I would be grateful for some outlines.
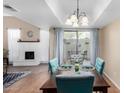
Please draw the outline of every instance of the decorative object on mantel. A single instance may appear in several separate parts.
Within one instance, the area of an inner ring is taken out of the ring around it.
[[[79,7],[79,0],[77,0],[77,10],[75,10],[73,14],[67,18],[66,23],[64,24],[68,25],[72,25],[73,27],[86,26],[88,25],[88,17],[87,17],[85,12],[80,12]]]
[[[23,40],[19,39],[18,42]]]
[[[41,42],[39,41],[41,40],[37,39],[38,42]]]
[[[33,31],[29,31],[28,30],[27,35],[29,38],[33,37]]]

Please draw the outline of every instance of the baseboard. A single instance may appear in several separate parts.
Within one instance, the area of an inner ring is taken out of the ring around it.
[[[37,66],[41,63],[34,63],[36,64],[32,63],[23,63],[19,62],[21,63],[14,63],[13,66]]]
[[[48,63],[40,63],[40,65],[48,65]]]
[[[43,63],[48,63],[48,61],[40,61],[41,65]]]
[[[115,86],[116,87],[120,90],[120,88],[116,83],[116,82],[112,80],[109,76],[110,75],[108,75],[104,72],[103,74],[112,82]]]

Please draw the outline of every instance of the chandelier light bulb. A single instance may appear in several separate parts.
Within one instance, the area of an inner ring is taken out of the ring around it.
[[[72,22],[76,22],[77,20],[77,16],[76,15],[72,15],[70,18],[70,19]]]
[[[88,23],[88,19],[85,15],[83,18],[82,16],[82,23]]]
[[[65,23],[67,25],[72,25],[72,23],[70,19],[67,19]]]
[[[76,21],[74,24],[73,22],[73,27],[79,27],[78,23]]]
[[[84,26],[88,26],[88,23],[83,23],[80,25]]]
[[[78,23],[78,20],[76,16],[76,20],[75,18],[74,23]]]
[[[77,8],[73,13],[71,16],[70,15],[68,19],[67,19],[65,24],[68,25],[72,25],[74,27],[84,26],[88,26],[89,21],[87,15],[86,17],[86,13],[85,12],[81,12],[79,6],[79,0],[77,0]]]

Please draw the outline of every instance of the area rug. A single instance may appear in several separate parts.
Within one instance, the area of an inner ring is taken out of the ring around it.
[[[8,87],[17,81],[23,78],[32,72],[27,71],[29,72],[26,71],[24,72],[8,72],[8,73],[3,75],[3,87],[6,88]]]

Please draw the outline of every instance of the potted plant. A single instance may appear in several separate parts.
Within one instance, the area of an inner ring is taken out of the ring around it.
[[[78,72],[80,68],[80,65],[79,64],[75,64],[75,72]]]

